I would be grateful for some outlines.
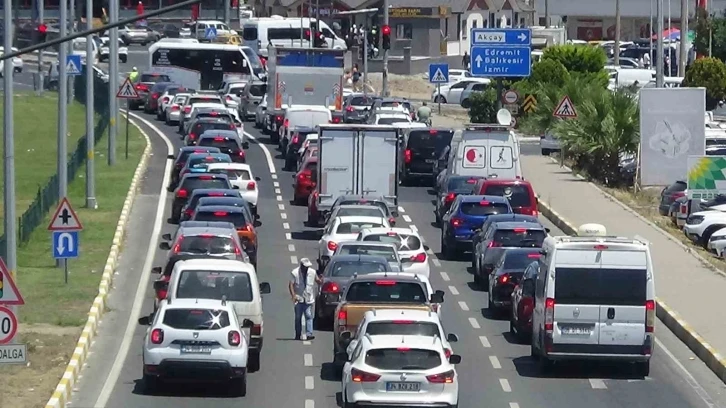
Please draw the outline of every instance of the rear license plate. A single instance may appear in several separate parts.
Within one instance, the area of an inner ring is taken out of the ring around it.
[[[418,392],[420,389],[420,383],[414,382],[388,382],[386,386],[387,391],[393,391],[414,392]]]
[[[425,163],[430,164],[434,163],[435,160],[433,159],[425,159]]]
[[[587,336],[591,335],[593,330],[593,326],[587,325],[586,326],[582,325],[564,325],[559,327],[562,334],[567,335],[587,335]]]
[[[187,345],[182,345],[181,348],[181,354],[211,354],[211,347],[209,346]]]

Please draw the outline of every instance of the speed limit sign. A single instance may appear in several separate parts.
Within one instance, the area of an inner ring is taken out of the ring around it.
[[[0,305],[0,344],[5,344],[11,341],[14,337],[17,331],[18,327],[18,322],[16,317],[13,311],[6,307]]]

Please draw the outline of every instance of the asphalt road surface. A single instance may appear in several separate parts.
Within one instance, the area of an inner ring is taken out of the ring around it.
[[[300,257],[315,258],[317,241],[314,231],[303,226],[307,210],[291,205],[293,173],[281,171],[282,163],[274,146],[248,122],[246,131],[260,143],[251,145],[247,157],[255,175],[261,178],[259,209],[262,225],[257,228],[259,236],[258,276],[272,284],[272,293],[264,298],[265,323],[261,370],[248,376],[248,395],[243,398],[228,398],[224,391],[213,387],[188,385],[171,387],[163,395],[149,396],[143,394],[140,380],[142,372],[141,346],[146,327],[137,325],[136,319],[153,311],[150,267],[163,265],[165,252],[156,248],[159,234],[172,232],[176,226],[168,224],[170,198],[164,189],[166,155],[182,144],[176,129],[155,121],[149,116],[138,113],[144,129],[153,141],[154,155],[141,192],[131,214],[131,227],[110,300],[110,312],[105,315],[96,341],[72,399],[71,407],[151,408],[156,407],[205,408],[214,407],[326,408],[340,406],[340,382],[331,372],[332,350],[332,332],[317,331],[312,342],[293,341],[293,309],[287,291],[287,278]],[[472,289],[467,256],[458,261],[440,261],[437,257],[440,231],[432,225],[432,195],[423,187],[401,187],[399,225],[418,229],[430,248],[431,284],[446,292],[442,322],[448,332],[457,333],[461,340],[454,344],[455,353],[462,355],[464,361],[457,367],[460,387],[459,407],[550,408],[573,407],[604,408],[629,407],[647,408],[724,407],[724,384],[662,325],[657,328],[658,339],[649,378],[636,378],[628,368],[596,363],[562,365],[546,378],[540,376],[529,356],[529,345],[516,344],[508,335],[509,322],[492,318],[486,308],[486,293]],[[522,154],[539,154],[538,146],[525,144]],[[562,234],[550,222],[543,220],[553,234]],[[130,62],[143,70],[142,62]]]

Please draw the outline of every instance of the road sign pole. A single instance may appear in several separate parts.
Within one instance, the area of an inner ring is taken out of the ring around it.
[[[44,53],[43,49],[38,51],[38,85],[37,89],[38,91],[38,95],[42,95],[44,88],[44,74],[43,59]],[[38,17],[37,28],[44,24],[44,0],[35,0],[38,8]]]
[[[4,229],[6,244],[6,262],[13,277],[17,270],[17,260],[16,256],[17,244],[15,182],[14,149],[14,129],[13,120],[14,114],[13,99],[13,65],[7,60],[4,64],[4,105],[3,109],[4,169]],[[12,13],[13,9],[11,0],[4,0],[4,43],[4,49],[6,53],[11,50],[13,26],[12,21]],[[17,313],[17,309],[13,307],[13,312]]]
[[[93,55],[93,35],[86,36],[86,53],[87,57],[86,66],[86,149],[87,156],[86,165],[86,207],[92,209],[97,209],[97,204],[95,194],[95,165],[94,152],[95,146],[94,119],[95,115],[94,106],[94,71],[93,67],[94,61],[89,56]],[[93,22],[91,10],[93,10],[93,0],[86,0],[86,29],[90,31],[93,27]]]
[[[497,110],[502,109],[503,86],[503,82],[501,78],[496,78],[496,83],[497,103]]]
[[[116,161],[116,141],[118,129],[118,101],[116,95],[114,95],[113,90],[117,90],[119,85],[119,76],[118,53],[119,43],[118,28],[111,28],[110,33],[109,62],[109,113],[108,150],[107,155],[108,165],[115,165]],[[112,24],[118,22],[119,4],[119,0],[109,0],[109,17]]]
[[[441,115],[441,98],[437,98],[438,102],[438,114]],[[437,95],[441,95],[441,83],[438,83],[437,86]]]
[[[129,159],[129,127],[130,105],[130,99],[126,99],[126,113],[125,140],[125,159]]]

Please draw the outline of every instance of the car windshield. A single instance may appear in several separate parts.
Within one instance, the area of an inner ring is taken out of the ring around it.
[[[431,337],[438,336],[444,338],[437,324],[429,322],[418,322],[405,319],[403,315],[401,320],[390,321],[386,322],[370,322],[366,328],[365,334],[374,335],[406,335]]]
[[[188,192],[193,190],[202,188],[217,189],[227,189],[231,188],[228,180],[221,178],[208,178],[195,177],[191,178],[186,178],[182,184],[181,189],[187,190]]]
[[[232,272],[211,270],[183,270],[181,274],[176,292],[177,298],[192,298],[221,300],[224,295],[228,301],[239,302],[251,302],[253,299],[253,294],[250,276],[247,272],[237,271]]]
[[[237,141],[230,138],[220,137],[204,137],[198,141],[198,146],[216,147],[222,149],[236,150],[240,150],[240,146],[239,146]]]
[[[422,284],[415,282],[406,282],[383,280],[376,281],[352,282],[346,296],[346,301],[353,302],[388,303],[402,303],[425,304],[429,302]]]
[[[509,207],[503,203],[495,203],[483,201],[481,202],[465,202],[461,204],[461,212],[466,215],[477,216],[486,216],[496,214],[503,214],[510,213]]]
[[[182,330],[217,330],[230,326],[230,320],[227,311],[200,309],[169,309],[164,312],[163,324],[172,328]]]
[[[501,246],[508,247],[520,247],[524,246],[541,247],[546,235],[546,231],[539,229],[516,228],[514,229],[498,229],[494,234],[493,241]]]
[[[331,267],[331,276],[336,277],[352,277],[354,274],[363,275],[371,273],[386,272],[390,270],[387,264],[376,262],[372,262],[356,260],[354,261],[336,261]]]
[[[401,348],[388,348],[386,349],[375,349],[367,351],[365,358],[365,364],[380,370],[428,370],[441,366],[441,358],[438,352],[432,350]]]
[[[243,212],[215,211],[208,211],[198,211],[194,218],[194,221],[210,221],[229,222],[235,225],[236,228],[240,228],[245,226],[249,223],[245,216]]]
[[[464,191],[473,192],[477,179],[469,177],[452,177],[448,180],[447,187],[447,191]]]
[[[512,195],[508,197],[511,206],[516,207],[529,207],[533,205],[530,195],[529,187],[521,184],[504,185],[506,184],[493,184],[487,186],[481,194],[496,196],[503,196]]]
[[[335,234],[358,234],[362,229],[369,228],[376,228],[384,226],[380,223],[360,222],[347,222],[345,223],[341,223],[337,228]]]
[[[235,252],[235,242],[230,236],[220,236],[204,234],[205,235],[188,236],[184,236],[180,244],[179,253],[206,254],[219,255],[224,254],[231,254]]]
[[[341,208],[336,212],[336,216],[360,216],[381,217],[385,216],[380,209],[372,206],[370,207],[342,208]]]
[[[364,255],[372,255],[385,257],[388,262],[397,262],[396,251],[393,247],[388,246],[357,244],[345,244],[347,245],[342,245],[337,254]]]

